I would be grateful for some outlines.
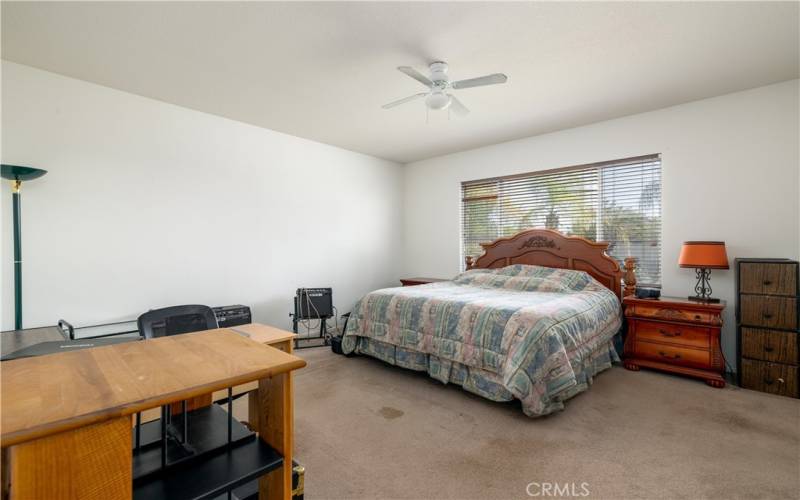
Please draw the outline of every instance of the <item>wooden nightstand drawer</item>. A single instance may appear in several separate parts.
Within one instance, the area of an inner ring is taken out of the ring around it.
[[[654,341],[672,344],[688,346],[706,349],[710,349],[710,333],[708,328],[699,327],[687,325],[641,320],[635,320],[633,328],[635,328],[637,339],[645,341]]]
[[[652,343],[650,342],[636,342],[635,352],[637,356],[647,359],[678,365],[707,369],[711,367],[711,354],[708,350],[704,350]]]
[[[700,324],[720,324],[721,322],[718,315],[707,312],[688,309],[674,308],[666,308],[660,305],[656,305],[634,304],[631,315],[647,318],[659,319],[667,321],[682,321]]]
[[[742,325],[784,329],[797,329],[797,299],[793,297],[767,296],[757,295],[748,295],[742,294],[740,299],[741,317],[741,321]]]
[[[798,364],[797,340],[798,334],[794,332],[790,332],[776,331],[742,327],[741,332],[741,356],[754,359],[789,364]]]
[[[741,378],[741,385],[745,388],[786,396],[794,397],[798,397],[798,368],[794,366],[776,363],[772,363],[747,359],[741,359],[741,366],[742,371]]]
[[[743,293],[777,295],[792,296],[797,295],[797,264],[789,263],[776,263],[750,262],[741,264],[739,271],[739,291]]]

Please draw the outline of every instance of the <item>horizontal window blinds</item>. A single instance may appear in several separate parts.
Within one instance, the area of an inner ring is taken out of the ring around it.
[[[657,154],[629,159],[550,171],[545,171],[462,183],[462,254],[475,257],[483,253],[480,244],[530,228],[548,228],[598,241],[609,241],[609,254],[620,261],[630,255],[638,258],[637,280],[644,285],[660,286],[661,226],[661,191],[660,158]]]

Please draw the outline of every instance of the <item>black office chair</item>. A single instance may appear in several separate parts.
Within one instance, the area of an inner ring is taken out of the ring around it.
[[[147,311],[138,317],[137,322],[139,333],[146,339],[175,335],[218,328],[216,317],[210,307],[203,305],[180,305]],[[172,412],[167,404],[162,409],[161,417],[162,421],[162,435],[166,436],[167,428],[170,424],[172,419]],[[181,401],[181,414],[184,422],[182,435],[179,442],[186,443],[188,430],[186,401]],[[141,433],[141,413],[136,413],[136,422],[135,446],[137,451],[140,449]],[[162,446],[162,467],[166,466],[166,440]]]
[[[147,339],[219,328],[213,311],[210,307],[203,305],[181,305],[151,310],[139,316],[137,322],[140,334]]]

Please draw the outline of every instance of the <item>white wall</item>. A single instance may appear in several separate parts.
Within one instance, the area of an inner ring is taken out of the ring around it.
[[[665,295],[687,296],[694,284],[693,270],[681,270],[675,265],[682,240],[717,239],[727,242],[730,260],[738,256],[800,257],[798,80],[652,112],[413,163],[405,166],[3,61],[2,66],[2,162],[35,165],[50,171],[45,177],[23,186],[23,238],[25,326],[51,325],[60,317],[82,324],[132,318],[148,308],[179,303],[252,304],[256,320],[287,326],[293,291],[300,286],[333,286],[336,305],[344,312],[367,290],[395,284],[400,275],[452,276],[459,271],[459,198],[461,181],[654,153],[662,153],[663,201],[663,284]],[[13,327],[10,190],[3,185],[0,203],[2,226],[2,329]],[[734,362],[733,270],[712,272],[715,294],[729,301],[723,342],[730,364]]]
[[[787,82],[577,128],[411,163],[405,169],[405,274],[448,277],[460,270],[460,181],[568,166],[654,153],[662,153],[663,268],[663,294],[683,297],[693,292],[694,270],[678,268],[677,261],[681,243],[686,240],[725,240],[731,265],[735,257],[800,257],[800,175],[798,113],[798,80]],[[735,365],[734,270],[711,272],[714,295],[729,301],[724,317],[723,346],[729,364]]]
[[[2,65],[2,162],[35,166],[49,170],[47,176],[23,186],[24,325],[30,327],[53,324],[61,317],[80,325],[135,317],[149,308],[185,303],[217,305],[236,303],[252,304],[256,320],[288,327],[294,289],[301,286],[333,286],[335,303],[344,313],[362,293],[398,282],[402,241],[402,165],[198,112],[4,61]],[[10,188],[2,186],[2,329],[13,328]]]

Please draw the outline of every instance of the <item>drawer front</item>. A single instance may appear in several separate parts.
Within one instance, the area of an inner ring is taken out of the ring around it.
[[[789,332],[775,331],[742,327],[741,334],[741,341],[742,357],[759,360],[790,364],[798,364],[797,340],[798,333]]]
[[[707,369],[711,368],[711,358],[710,351],[676,346],[659,344],[648,342],[636,342],[635,349],[637,356],[657,361],[678,365]]]
[[[793,296],[798,295],[797,282],[797,265],[792,263],[740,263],[739,292],[745,293]]]
[[[743,295],[741,296],[741,321],[743,325],[752,326],[760,326],[769,328],[790,329],[797,329],[797,299],[793,297],[765,296],[757,295]]]
[[[721,319],[719,315],[714,314],[704,311],[697,311],[686,309],[668,309],[663,307],[635,304],[633,314],[640,317],[658,319],[669,321],[682,321],[701,324],[721,325]]]
[[[710,339],[711,329],[707,328],[688,325],[674,324],[640,320],[634,322],[634,328],[636,340],[664,342],[665,343],[695,347],[705,349],[709,349],[711,345]]]
[[[746,388],[785,396],[798,397],[798,368],[795,366],[746,359],[742,359],[742,386]]]

